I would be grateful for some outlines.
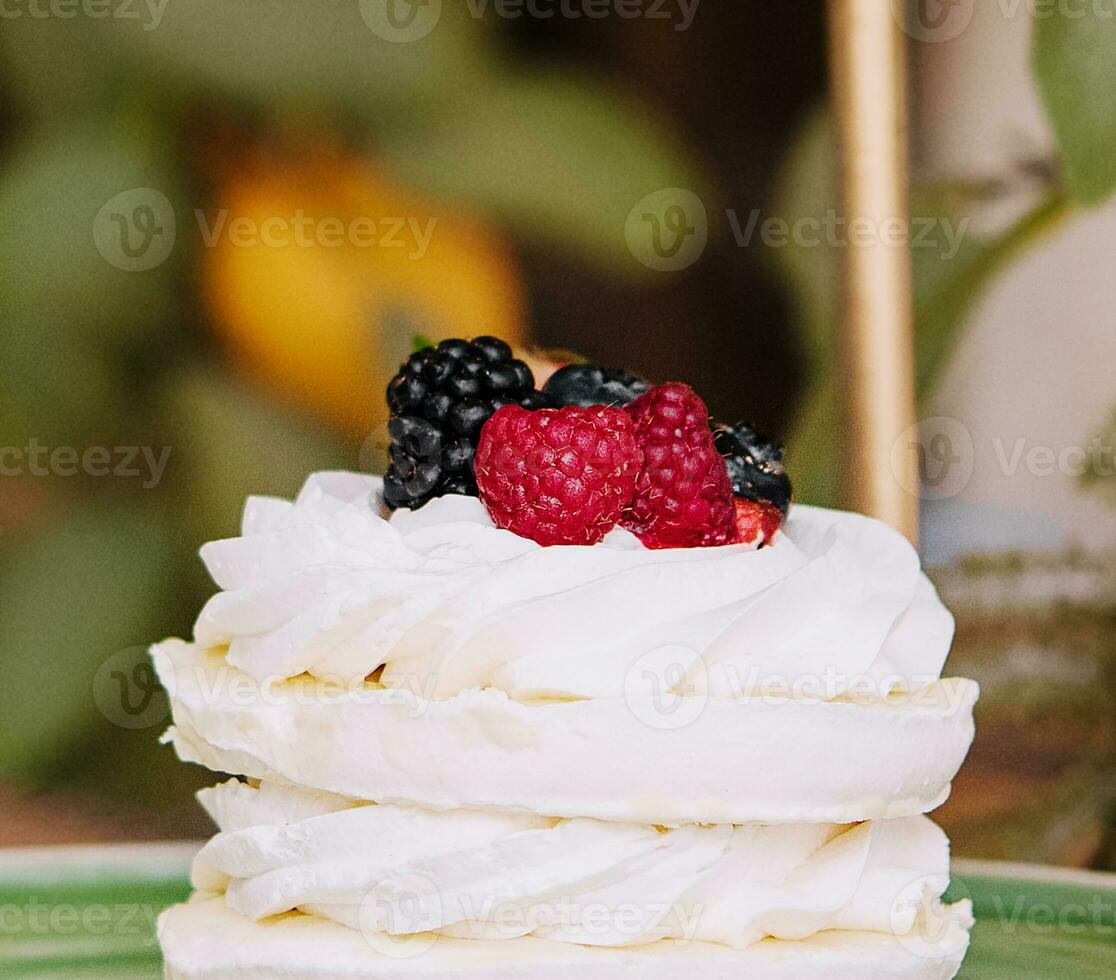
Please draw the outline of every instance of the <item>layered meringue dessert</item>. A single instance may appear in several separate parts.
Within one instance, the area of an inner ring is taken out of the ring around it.
[[[384,478],[342,472],[312,475],[294,501],[250,498],[239,537],[206,545],[201,555],[219,590],[199,616],[192,641],[167,640],[152,651],[174,712],[167,738],[182,759],[230,776],[198,796],[220,831],[195,858],[192,901],[167,911],[159,924],[167,978],[549,978],[571,973],[593,978],[951,978],[968,950],[969,906],[948,904],[949,843],[925,815],[943,802],[973,739],[974,682],[941,678],[954,626],[905,538],[871,518],[794,504],[778,452],[747,426],[711,427],[704,405],[686,385],[651,386],[628,374],[574,364],[537,392],[530,372],[502,342],[483,337],[416,352],[390,388],[392,465]]]

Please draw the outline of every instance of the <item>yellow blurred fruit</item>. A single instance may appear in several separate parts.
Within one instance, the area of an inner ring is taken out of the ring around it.
[[[329,150],[316,150],[311,158],[260,154],[222,173],[213,205],[203,217],[202,290],[215,325],[239,367],[306,411],[353,435],[368,435],[387,419],[384,390],[418,334],[433,340],[493,333],[513,343],[525,341],[522,288],[510,250],[494,229],[448,205],[422,199],[378,173],[373,163]]]

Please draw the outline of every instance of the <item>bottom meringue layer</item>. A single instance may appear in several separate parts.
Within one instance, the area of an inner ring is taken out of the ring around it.
[[[556,820],[521,814],[468,811],[445,812],[365,803],[268,783],[255,787],[231,780],[198,795],[222,831],[201,850],[193,866],[193,884],[199,893],[222,894],[231,910],[257,922],[295,909],[358,930],[404,935],[430,933],[454,939],[514,941],[527,935],[584,946],[644,946],[659,940],[685,940],[742,949],[766,938],[801,940],[827,930],[910,935],[925,910],[938,908],[949,881],[949,845],[944,833],[923,816],[854,825],[800,824],[684,827],[673,830],[584,819]]]
[[[622,949],[586,947],[530,937],[502,942],[469,941],[426,935],[398,939],[382,934],[363,934],[314,916],[292,913],[254,922],[229,909],[222,899],[208,899],[177,906],[163,914],[158,924],[167,980],[282,980],[437,978],[443,980],[551,980],[575,975],[581,980],[676,980],[680,977],[701,980],[880,980],[949,980],[957,975],[968,947],[972,913],[967,903],[929,912],[910,936],[901,938],[869,932],[827,932],[802,941],[765,940],[743,951],[697,942],[675,944],[668,941]]]

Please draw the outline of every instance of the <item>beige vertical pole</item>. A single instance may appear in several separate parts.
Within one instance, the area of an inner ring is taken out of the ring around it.
[[[847,245],[842,251],[845,267],[842,382],[848,421],[847,471],[844,476],[850,506],[888,522],[917,543],[919,499],[909,491],[918,485],[917,455],[909,451],[892,456],[896,441],[915,421],[914,364],[910,256],[908,240],[908,175],[906,113],[906,62],[904,37],[890,0],[829,0],[832,87],[842,153],[843,210],[848,223]]]

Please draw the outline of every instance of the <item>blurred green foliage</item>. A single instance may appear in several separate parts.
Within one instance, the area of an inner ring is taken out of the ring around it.
[[[58,121],[35,132],[7,163],[0,184],[0,265],[5,269],[0,297],[0,424],[6,445],[23,445],[32,437],[54,444],[79,444],[99,434],[135,432],[130,413],[137,405],[136,391],[128,387],[120,358],[135,346],[162,343],[173,328],[175,263],[171,262],[139,275],[111,267],[98,252],[93,235],[94,220],[101,206],[124,188],[157,187],[174,196],[179,177],[160,145],[144,141],[123,119],[106,113],[88,120]]]
[[[1087,206],[1100,204],[1116,190],[1116,95],[1113,84],[1113,72],[1116,65],[1116,18],[1098,13],[1094,6],[1094,16],[1042,16],[1035,20],[1034,62],[1036,78],[1059,144],[1066,193],[1078,203]]]
[[[176,543],[168,519],[150,506],[113,502],[86,507],[5,553],[0,570],[0,591],[4,595],[5,613],[0,622],[0,653],[3,657],[5,682],[0,687],[0,770],[37,784],[50,775],[55,764],[91,733],[100,718],[93,695],[96,672],[108,658],[165,628],[173,599]]]
[[[684,187],[701,195],[703,182],[696,167],[687,161],[677,138],[634,99],[617,96],[605,83],[555,74],[503,77],[475,94],[454,117],[414,138],[388,139],[382,146],[383,158],[398,176],[442,197],[449,196],[499,216],[523,238],[542,246],[556,244],[583,255],[611,276],[648,278],[648,270],[631,260],[624,238],[625,222],[632,207],[645,196],[666,187]]]

